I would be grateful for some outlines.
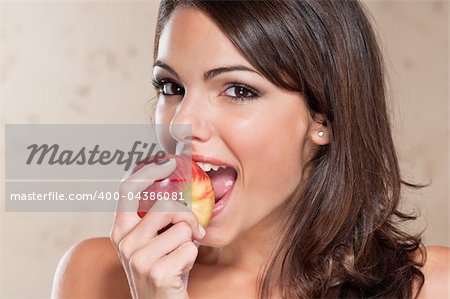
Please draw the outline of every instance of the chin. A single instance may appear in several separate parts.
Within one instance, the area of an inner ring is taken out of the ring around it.
[[[222,247],[227,245],[231,243],[233,239],[233,238],[228,230],[224,232],[223,230],[212,227],[208,227],[206,230],[207,232],[205,236],[202,240],[198,241],[199,244],[203,246],[216,247]]]

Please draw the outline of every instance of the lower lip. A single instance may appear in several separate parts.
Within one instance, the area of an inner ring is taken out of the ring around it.
[[[215,204],[212,215],[212,217],[214,217],[220,213],[224,208],[225,207],[234,188],[234,184],[233,183],[233,187],[227,192],[225,196],[216,203]]]

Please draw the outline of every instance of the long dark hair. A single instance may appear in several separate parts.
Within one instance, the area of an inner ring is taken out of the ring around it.
[[[330,132],[330,143],[319,147],[304,168],[304,178],[287,202],[279,239],[274,243],[272,256],[259,276],[259,298],[268,298],[277,285],[282,298],[342,297],[349,298],[410,298],[413,294],[413,285],[416,281],[418,292],[422,287],[425,278],[420,270],[425,258],[425,251],[419,234],[410,235],[398,227],[403,222],[417,217],[399,212],[398,206],[401,195],[401,185],[417,188],[426,186],[406,182],[401,177],[396,151],[391,134],[390,121],[386,104],[385,68],[379,45],[364,6],[357,1],[309,0],[241,1],[161,0],[155,39],[155,59],[162,29],[175,8],[180,5],[199,9],[209,15],[255,68],[274,84],[291,91],[298,91],[304,98],[313,118],[322,113],[326,118],[321,120]],[[421,261],[415,261],[413,254],[420,252]]]

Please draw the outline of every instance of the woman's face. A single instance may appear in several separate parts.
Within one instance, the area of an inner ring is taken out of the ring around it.
[[[192,124],[192,134],[182,130],[170,130],[171,137],[178,141],[178,146],[186,140],[192,143],[192,153],[216,159],[232,165],[238,174],[226,205],[222,211],[211,219],[206,236],[201,243],[208,246],[223,246],[229,243],[240,234],[256,228],[266,229],[277,222],[280,208],[302,178],[302,168],[310,147],[308,131],[311,120],[303,99],[299,94],[280,89],[265,78],[253,67],[212,20],[198,9],[178,7],[174,12],[163,29],[159,43],[157,64],[154,69],[154,78],[159,81],[163,79],[174,83],[166,83],[161,89],[156,112],[156,123],[168,124]],[[205,78],[205,74],[211,70],[239,66],[239,70],[218,72]],[[164,147],[170,147],[168,132],[166,136],[161,136]]]

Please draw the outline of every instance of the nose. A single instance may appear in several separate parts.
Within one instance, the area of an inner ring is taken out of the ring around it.
[[[209,116],[208,111],[208,101],[200,96],[188,96],[187,93],[176,109],[170,124],[169,130],[172,137],[178,142],[185,143],[204,142],[210,138],[211,132],[208,119]]]

